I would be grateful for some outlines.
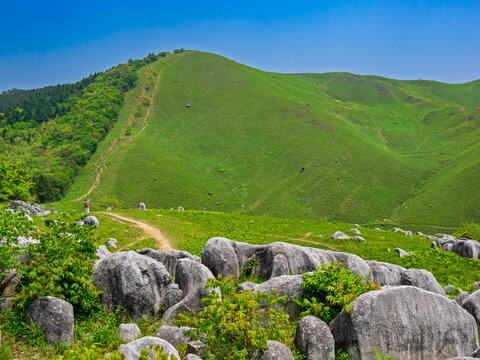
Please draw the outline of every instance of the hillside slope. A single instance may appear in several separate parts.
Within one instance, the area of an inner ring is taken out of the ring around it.
[[[122,207],[135,207],[141,200],[151,207],[202,209],[288,217],[326,218],[358,222],[380,222],[386,219],[403,223],[457,225],[461,221],[478,219],[480,215],[478,185],[480,162],[478,145],[480,116],[480,86],[478,82],[455,85],[424,81],[402,81],[343,73],[313,74],[279,74],[262,72],[216,55],[198,52],[186,52],[154,63],[140,70],[137,86],[128,93],[116,124],[89,163],[80,173],[66,200],[78,200],[89,191],[93,203]],[[156,89],[142,81],[148,70],[155,74]],[[92,189],[97,173],[99,159],[103,159],[104,166],[96,186]],[[138,105],[146,95],[151,100],[139,112]],[[128,141],[124,131],[128,125],[131,129]],[[129,121],[137,113],[138,125]]]

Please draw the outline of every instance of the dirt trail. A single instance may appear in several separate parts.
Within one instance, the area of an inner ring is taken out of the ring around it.
[[[132,123],[137,105],[141,103],[144,98],[146,92],[145,87],[151,72],[151,68],[147,70],[145,74],[141,92],[134,103],[129,117],[125,126],[118,137],[113,140],[106,152],[101,154],[95,164],[95,169],[96,175],[95,180],[87,192],[75,200],[76,202],[88,197],[93,190],[100,185],[101,180],[101,176],[107,168],[106,159],[121,147],[127,144],[144,132],[149,123],[148,119],[153,109],[155,100],[158,90],[158,86],[164,69],[176,62],[183,56],[181,55],[161,68],[156,78],[154,90],[153,90],[150,103],[146,113],[142,120],[142,127],[139,132],[133,136],[127,137],[126,134],[127,127],[132,124]]]
[[[132,224],[136,227],[144,231],[147,235],[155,240],[157,245],[160,250],[170,251],[174,249],[169,239],[158,229],[143,222],[117,214],[109,212],[98,212],[100,214],[112,217],[116,219],[128,222]],[[127,248],[134,243],[126,245]]]

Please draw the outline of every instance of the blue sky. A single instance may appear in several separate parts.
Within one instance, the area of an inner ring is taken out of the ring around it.
[[[372,74],[401,79],[429,79],[447,82],[465,82],[480,79],[480,1],[393,1],[341,1],[227,1],[99,1],[0,0],[0,91],[12,88],[30,88],[75,81],[94,72],[101,71],[132,58],[140,58],[151,52],[169,51],[181,47],[217,53],[240,62],[263,70],[281,72],[318,72],[345,71],[362,74]]]

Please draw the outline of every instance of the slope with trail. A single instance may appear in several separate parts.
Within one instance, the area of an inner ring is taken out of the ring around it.
[[[198,52],[186,52],[182,57],[175,55],[151,65],[161,76],[149,107],[148,124],[125,144],[107,156],[100,183],[88,195],[97,203],[127,208],[144,201],[149,207],[201,209],[287,217],[325,218],[355,222],[376,222],[391,221],[451,226],[480,217],[480,199],[476,179],[480,178],[480,159],[477,144],[480,134],[480,82],[453,85],[424,81],[403,81],[344,73],[310,74],[282,74],[262,72],[216,55]],[[98,158],[88,165],[67,197],[74,200],[86,192],[94,181],[93,164]],[[116,127],[121,128],[135,107],[135,100],[127,100]],[[133,98],[143,90],[141,81],[128,97]],[[115,128],[106,145],[122,132]]]

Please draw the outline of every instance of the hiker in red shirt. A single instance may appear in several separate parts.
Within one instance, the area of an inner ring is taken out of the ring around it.
[[[84,203],[84,207],[85,213],[89,213],[89,200],[87,200],[85,199]]]

